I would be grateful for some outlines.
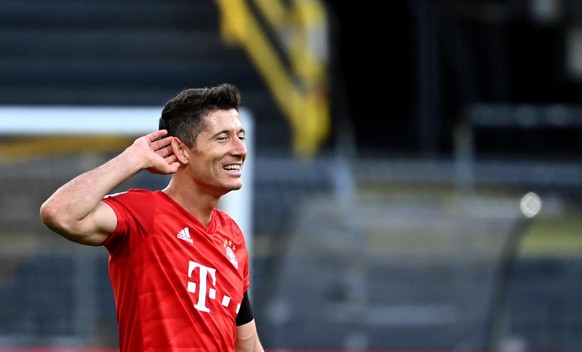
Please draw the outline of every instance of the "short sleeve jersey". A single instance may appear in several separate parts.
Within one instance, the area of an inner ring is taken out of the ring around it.
[[[120,352],[155,352],[233,351],[236,335],[236,317],[245,292],[249,286],[248,254],[242,232],[232,218],[218,208],[214,210],[210,224],[205,226],[163,192],[138,189],[132,189],[126,192],[106,196],[103,201],[111,207],[117,216],[117,227],[104,244],[109,253],[109,273],[114,294],[119,326]]]

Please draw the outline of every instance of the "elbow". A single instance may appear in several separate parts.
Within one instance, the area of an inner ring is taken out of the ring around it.
[[[76,219],[67,209],[64,209],[49,199],[42,204],[39,211],[40,218],[46,227],[66,239],[83,245],[96,246],[102,245],[106,237],[101,235],[98,231],[92,231],[87,228],[86,221]]]
[[[50,201],[46,201],[41,205],[39,213],[41,219],[45,226],[46,226],[52,229],[57,226],[54,225],[57,223],[57,213],[53,207],[51,206]]]
[[[67,212],[61,209],[49,200],[48,200],[41,205],[39,213],[41,219],[44,225],[54,232],[74,242],[79,242],[76,235],[79,231],[76,228],[76,222],[66,217]]]
[[[62,212],[59,211],[49,199],[41,205],[39,213],[41,219],[44,225],[53,231],[61,235],[66,232],[67,227],[64,222],[60,215]]]

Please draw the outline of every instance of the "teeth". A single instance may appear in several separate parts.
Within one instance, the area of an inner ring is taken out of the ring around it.
[[[223,168],[223,169],[228,170],[237,170],[237,171],[241,169],[241,166],[239,165],[225,165]]]

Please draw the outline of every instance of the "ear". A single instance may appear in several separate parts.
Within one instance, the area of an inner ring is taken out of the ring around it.
[[[189,149],[179,138],[175,137],[172,139],[171,146],[172,150],[174,154],[177,158],[180,163],[183,164],[187,164],[189,160]]]

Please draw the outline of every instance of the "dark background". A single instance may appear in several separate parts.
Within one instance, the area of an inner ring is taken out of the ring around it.
[[[352,117],[351,122],[358,148],[366,150],[404,150],[414,148],[414,122],[410,120],[413,95],[412,85],[414,80],[409,12],[405,1],[390,1],[383,5],[387,8],[382,11],[370,11],[371,1],[367,6],[360,3],[356,5],[349,1],[327,1],[332,15],[332,51],[331,76],[336,120],[342,118],[341,109],[346,109]]]
[[[581,84],[566,68],[567,35],[578,22],[578,4],[564,1],[558,16],[549,19],[532,15],[532,1],[387,1],[381,9],[373,10],[377,5],[373,2],[328,1],[328,6],[334,16],[332,20],[333,46],[332,75],[335,116],[341,119],[341,109],[348,109],[358,151],[367,154],[415,154],[448,157],[454,152],[454,132],[457,125],[466,118],[465,113],[477,104],[520,106],[532,106],[540,110],[552,105],[577,106],[580,100]],[[503,116],[497,116],[499,126],[481,126],[475,129],[477,151],[484,156],[512,156],[542,158],[577,157],[582,150],[579,122],[580,117],[577,113],[573,122],[558,126],[541,124],[525,127],[505,121]]]

